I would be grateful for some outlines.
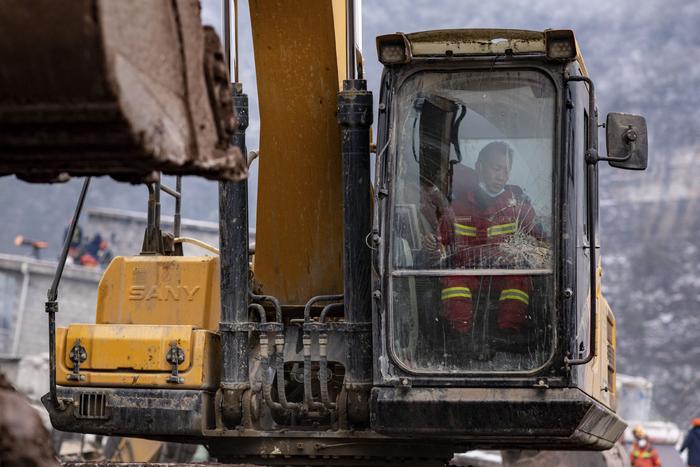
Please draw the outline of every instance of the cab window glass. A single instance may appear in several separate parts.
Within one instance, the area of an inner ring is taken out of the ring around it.
[[[393,195],[392,271],[393,283],[392,340],[396,357],[411,369],[433,371],[528,370],[544,364],[551,350],[553,266],[552,215],[555,89],[548,77],[535,70],[480,72],[424,72],[411,76],[400,88],[395,109],[395,185]]]

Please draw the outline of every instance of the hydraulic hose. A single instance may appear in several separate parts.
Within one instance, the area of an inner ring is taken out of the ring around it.
[[[319,374],[320,392],[321,402],[324,407],[328,409],[332,409],[335,408],[336,404],[330,401],[328,386],[328,371],[327,348],[327,334],[322,332],[319,336],[319,345],[320,359]]]
[[[327,342],[328,338],[323,325],[329,311],[339,308],[344,308],[344,303],[332,303],[323,308],[319,318],[319,322],[324,330],[324,332],[320,333],[318,338],[319,344],[319,353],[320,357],[319,368],[319,379],[321,403],[328,409],[332,409],[336,407],[335,403],[330,401],[328,385],[328,370],[327,347]]]
[[[277,380],[278,397],[283,408],[289,411],[298,411],[301,406],[298,404],[289,402],[286,397],[286,392],[284,374],[284,342],[285,344],[284,334],[278,333],[275,338],[276,359],[275,364]]]
[[[267,302],[272,303],[275,310],[275,318],[276,322],[281,323],[283,322],[281,305],[280,305],[279,301],[276,297],[269,295],[259,295],[252,293],[254,292],[249,292],[249,296],[252,301],[259,302]]]
[[[323,409],[324,405],[320,403],[313,401],[311,371],[311,361],[312,339],[309,332],[304,331],[303,338],[303,384],[304,400],[303,407],[306,412],[316,409]],[[311,308],[315,303],[342,300],[343,294],[335,294],[333,295],[321,295],[313,297],[306,303],[304,310],[304,325],[308,324],[311,320]]]

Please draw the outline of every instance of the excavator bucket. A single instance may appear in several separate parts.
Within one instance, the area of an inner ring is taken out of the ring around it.
[[[237,126],[232,107],[233,93],[221,44],[213,29],[201,25],[199,0],[148,1],[134,0],[0,0],[0,170],[0,175],[14,174],[27,181],[40,182],[64,181],[71,176],[109,175],[119,180],[138,182],[153,180],[155,170],[168,174],[199,175],[214,179],[239,180],[246,175],[246,165],[239,149],[230,146],[230,139]]]

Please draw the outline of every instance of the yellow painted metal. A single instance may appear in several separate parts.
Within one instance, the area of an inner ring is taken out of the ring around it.
[[[261,123],[255,266],[255,274],[265,293],[276,295],[284,304],[303,304],[314,295],[343,292],[342,262],[342,195],[339,129],[335,117],[339,78],[332,2],[324,0],[251,0],[249,4],[252,26]]]
[[[99,284],[96,317],[96,322],[104,324],[148,324],[189,325],[214,331],[218,329],[220,313],[219,264],[218,257],[135,256],[135,257],[116,257],[106,270]]]
[[[338,74],[339,91],[342,89],[342,83],[346,76],[347,65],[346,61],[347,39],[346,30],[347,32],[346,12],[346,0],[331,0],[333,15],[335,35],[336,67]]]
[[[602,265],[600,259],[597,268],[595,292],[597,303],[596,307],[597,311],[596,336],[595,337],[596,355],[590,362],[583,366],[583,371],[581,372],[582,384],[587,393],[612,410],[616,410],[616,322],[614,314],[609,304],[601,292]],[[590,300],[590,296],[586,298],[586,304]]]
[[[122,368],[137,371],[154,371],[169,372],[171,367],[165,358],[171,342],[175,342],[184,351],[185,359],[180,366],[184,369],[190,366],[192,345],[191,341],[193,328],[189,326],[143,325],[108,325],[74,324],[69,326],[66,334],[67,350],[79,339],[82,346],[87,350],[87,360],[80,365],[82,369],[111,370]],[[64,356],[64,363],[69,367],[72,363],[67,352]]]
[[[67,386],[130,387],[154,387],[178,389],[213,389],[218,385],[220,374],[220,343],[218,334],[206,330],[196,329],[188,325],[137,325],[73,324],[66,328],[57,328],[56,335],[57,368],[57,384]],[[185,359],[178,367],[179,375],[183,380],[182,385],[166,382],[171,373],[171,366],[165,358],[173,340],[184,351]],[[87,360],[80,365],[81,382],[72,381],[67,378],[74,366],[69,356],[72,348],[78,339],[87,352]]]

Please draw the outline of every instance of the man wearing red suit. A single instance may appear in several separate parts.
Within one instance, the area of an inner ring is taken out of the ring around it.
[[[510,245],[517,250],[516,237],[530,236],[541,239],[545,236],[535,221],[535,211],[522,189],[514,185],[508,185],[513,161],[513,149],[505,142],[491,142],[480,151],[475,166],[476,180],[469,181],[468,177],[455,172],[454,193],[451,215],[443,217],[440,227],[440,236],[443,247],[448,251],[449,269],[513,269],[503,248]],[[532,286],[530,277],[519,275],[480,276],[451,276],[444,278],[441,296],[443,317],[448,320],[454,330],[460,333],[469,333],[473,327],[475,307],[489,298],[497,300],[496,327],[506,333],[519,331],[525,323],[531,298]]]

